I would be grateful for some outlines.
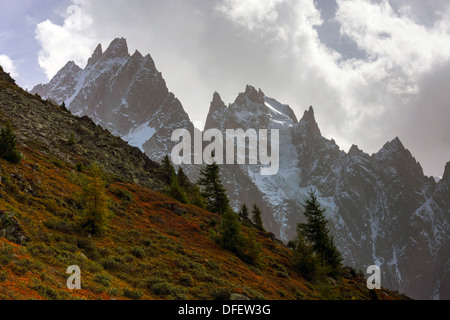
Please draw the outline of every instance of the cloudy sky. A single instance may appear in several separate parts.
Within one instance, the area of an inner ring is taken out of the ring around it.
[[[231,103],[247,84],[260,88],[268,95],[292,107],[299,118],[310,105],[314,107],[317,121],[325,138],[334,138],[343,151],[355,144],[370,154],[379,150],[384,143],[398,137],[421,164],[426,175],[442,176],[445,164],[450,158],[450,0],[190,0],[0,0],[0,64],[12,74],[20,85],[30,89],[37,83],[46,82],[68,61],[73,60],[83,68],[98,43],[102,43],[104,50],[115,37],[126,37],[131,54],[137,49],[144,54],[150,53],[172,92],[179,98],[193,121],[205,121],[213,91],[219,92],[226,104]]]

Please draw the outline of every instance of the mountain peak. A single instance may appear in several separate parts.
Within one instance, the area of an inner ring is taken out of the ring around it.
[[[154,61],[150,54],[147,54],[144,58],[149,64],[152,68],[156,69],[156,66]]]
[[[125,58],[129,56],[128,48],[127,43],[125,38],[115,38],[111,43],[103,55],[104,59],[119,58]]]
[[[99,43],[91,57],[89,58],[87,66],[88,65],[94,65],[101,57],[103,53],[102,47]]]
[[[403,144],[397,136],[396,138],[391,141],[386,143],[380,151],[380,152],[383,151],[390,153],[396,153],[403,152],[407,151],[404,146]]]
[[[405,149],[403,144],[397,136],[395,139],[391,141],[391,145],[392,143],[393,145],[399,147],[397,148],[401,148]]]
[[[212,105],[220,107],[220,109],[223,109],[224,106],[226,109],[226,106],[222,99],[221,98],[220,94],[216,91],[215,93],[214,91],[213,98],[211,104],[212,108],[214,106]]]
[[[321,135],[321,133],[317,123],[315,119],[314,110],[312,106],[310,106],[308,110],[305,110],[304,114],[299,123],[307,127],[309,132],[314,134],[317,135]]]
[[[245,99],[245,97],[249,99],[250,101],[255,102],[260,104],[264,104],[264,94],[261,90],[257,91],[254,86],[248,85],[247,85],[244,93],[239,94],[239,95],[236,101],[240,104],[241,100]]]
[[[143,57],[141,53],[137,50],[136,49],[133,55],[134,56],[136,56],[142,58]]]
[[[357,145],[353,144],[349,150],[348,153],[348,155],[352,156],[357,155],[362,155],[363,153],[363,152]]]
[[[310,106],[308,110],[305,110],[304,114],[302,119],[306,119],[307,118],[315,121],[314,110],[312,106]]]
[[[72,68],[74,67],[78,67],[78,65],[72,60],[70,61],[68,61],[62,69]]]
[[[218,92],[214,92],[212,101],[211,102],[205,125],[205,129],[207,129],[212,128],[217,126],[217,116],[216,114],[218,113],[220,118],[220,116],[221,112],[226,110],[227,108],[225,104],[221,98],[219,93]]]
[[[210,107],[210,112],[215,113],[213,112],[220,111],[226,109],[226,106],[218,92],[214,92]]]
[[[397,136],[396,138],[389,142],[387,142],[379,152],[373,155],[377,160],[387,161],[393,164],[400,165],[404,167],[409,167],[413,171],[412,175],[417,176],[423,176],[423,170],[419,162],[418,163],[409,150],[405,148],[403,144]]]
[[[55,76],[55,78],[58,78],[62,76],[63,75],[72,74],[82,70],[74,61],[70,61],[66,63],[66,64]]]
[[[450,161],[448,162],[447,162],[445,167],[444,174],[442,178],[442,181],[450,181]]]
[[[254,89],[256,88],[250,85],[246,85],[246,88],[244,93],[249,94],[257,93],[256,89]]]

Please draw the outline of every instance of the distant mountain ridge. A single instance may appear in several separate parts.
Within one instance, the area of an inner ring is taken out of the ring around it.
[[[138,147],[143,151],[160,151],[151,155],[156,159],[162,158],[165,154],[170,153],[169,147],[171,134],[176,128],[192,126],[189,119],[180,102],[168,89],[161,73],[156,69],[155,64],[150,55],[142,56],[138,50],[133,55],[129,54],[125,38],[114,39],[104,53],[100,44],[99,44],[83,70],[72,61],[68,62],[55,76],[48,84],[41,84],[34,87],[31,92],[36,93],[45,98],[50,98],[60,104],[64,102],[73,114],[80,116],[88,116],[95,122],[114,134],[122,137],[132,145]]]
[[[261,206],[265,227],[286,242],[294,236],[296,224],[302,220],[302,196],[311,189],[316,190],[320,201],[325,208],[336,243],[344,254],[345,263],[363,271],[369,265],[378,264],[383,272],[382,285],[403,292],[415,298],[450,299],[449,242],[450,192],[450,161],[446,166],[444,175],[439,182],[424,175],[421,167],[397,137],[385,144],[380,151],[372,155],[366,154],[355,145],[346,153],[333,141],[323,137],[314,116],[314,109],[310,107],[299,121],[292,109],[249,85],[228,108],[216,92],[213,96],[206,122],[205,128],[230,129],[280,129],[280,170],[276,176],[260,176],[259,166],[241,165],[222,165],[222,174],[232,205],[237,210],[242,203]],[[115,39],[104,53],[99,45],[84,70],[69,62],[48,84],[35,86],[32,92],[65,104],[75,114],[89,116],[97,123],[142,149],[152,159],[159,161],[164,154],[169,154],[173,145],[169,138],[175,129],[186,128],[192,131],[193,127],[181,104],[168,89],[150,56],[143,57],[137,52],[130,56],[124,39]],[[194,182],[198,176],[198,166],[186,166],[186,172]]]

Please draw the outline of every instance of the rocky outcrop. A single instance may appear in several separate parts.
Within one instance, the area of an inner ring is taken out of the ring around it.
[[[88,116],[97,124],[128,141],[132,145],[138,147],[152,159],[161,160],[163,156],[171,151],[172,143],[170,139],[173,131],[179,128],[189,128],[193,130],[191,123],[179,100],[168,90],[161,73],[157,70],[154,62],[150,55],[143,56],[138,50],[133,55],[129,54],[126,40],[121,37],[112,41],[107,49],[103,54],[101,44],[97,47],[88,62],[87,66],[83,70],[70,61],[48,84],[35,86],[31,92],[36,93],[45,99],[49,98],[59,104],[65,102],[66,107],[73,113],[79,116]]]
[[[230,128],[280,128],[280,169],[278,175],[262,177],[257,166],[223,166],[224,178],[230,197],[236,203],[252,203],[261,196],[264,205],[263,218],[267,229],[286,241],[294,237],[296,224],[303,221],[302,200],[310,189],[316,190],[319,200],[326,211],[335,240],[345,259],[343,263],[364,271],[368,265],[376,264],[381,267],[383,274],[383,286],[396,289],[416,298],[446,298],[449,279],[448,261],[450,252],[448,239],[450,206],[445,199],[449,199],[448,188],[449,164],[442,179],[438,184],[432,178],[424,176],[422,168],[398,138],[386,143],[380,151],[372,155],[366,154],[356,146],[352,146],[348,153],[342,151],[336,143],[323,137],[314,116],[314,110],[311,106],[297,123],[290,115],[290,109],[247,85],[245,92],[239,94],[235,102],[227,108],[217,107],[217,97],[213,99],[208,119],[223,131]],[[239,184],[237,193],[235,183],[240,175],[250,178],[245,187]]]
[[[79,164],[87,165],[91,162],[96,162],[109,172],[123,179],[158,190],[164,186],[157,177],[158,164],[150,159],[139,149],[131,146],[120,138],[113,135],[107,130],[97,125],[87,116],[79,117],[71,114],[60,107],[24,91],[16,86],[12,88],[3,88],[5,83],[1,78],[5,75],[0,71],[0,123],[11,122],[19,143],[23,147],[29,147],[70,163],[75,166]],[[73,135],[73,142],[69,141]],[[80,164],[80,159],[84,159]]]

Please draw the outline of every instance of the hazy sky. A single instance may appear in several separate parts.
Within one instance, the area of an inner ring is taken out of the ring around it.
[[[427,175],[442,176],[445,164],[450,158],[450,0],[179,0],[31,0],[11,1],[0,0],[0,64],[14,75],[20,85],[29,88],[40,82],[47,82],[68,60],[73,60],[83,68],[98,43],[102,43],[104,50],[115,37],[126,37],[131,54],[137,49],[144,54],[150,53],[172,92],[178,97],[193,121],[205,121],[213,91],[219,92],[226,104],[231,103],[247,84],[260,88],[268,95],[291,106],[299,119],[310,104],[314,107],[317,121],[324,137],[335,139],[343,151],[355,144],[369,154],[378,151],[384,144],[397,136],[421,164]]]

